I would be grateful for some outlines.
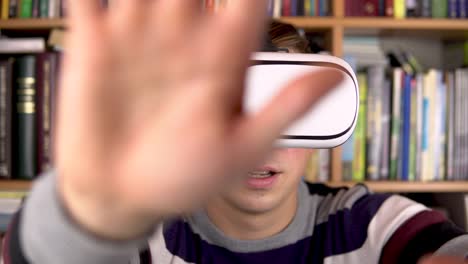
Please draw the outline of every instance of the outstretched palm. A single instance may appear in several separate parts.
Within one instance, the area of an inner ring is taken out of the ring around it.
[[[57,167],[61,192],[72,214],[89,229],[103,235],[123,238],[131,236],[148,228],[151,221],[194,208],[220,187],[228,177],[244,173],[265,155],[279,133],[340,79],[334,71],[305,76],[290,85],[276,100],[255,116],[247,116],[240,112],[245,74],[251,52],[257,47],[263,28],[265,0],[236,0],[217,15],[207,15],[200,11],[200,0],[170,0],[148,1],[120,0],[109,10],[102,10],[98,0],[70,1],[70,25],[71,33],[68,38],[63,72],[58,124]],[[135,230],[118,230],[122,224],[135,225]],[[320,84],[311,89],[306,86],[312,81]],[[273,105],[284,105],[280,110]]]

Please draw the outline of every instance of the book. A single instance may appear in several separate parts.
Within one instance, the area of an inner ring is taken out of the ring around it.
[[[282,16],[291,16],[291,1],[293,0],[282,0]]]
[[[15,18],[17,17],[18,5],[18,0],[9,0],[9,18]]]
[[[448,2],[448,17],[451,18],[455,18],[459,17],[460,13],[459,15],[459,0],[447,0]],[[458,15],[457,13],[458,11]]]
[[[382,99],[385,82],[385,70],[384,66],[373,66],[368,69],[367,76],[367,128],[366,141],[367,165],[366,178],[369,180],[379,180],[381,147],[382,127],[382,122],[381,118],[382,112]]]
[[[19,7],[20,13],[19,11],[20,17],[21,18],[32,18],[32,11],[33,5],[32,0],[22,0],[20,1],[21,5]]]
[[[46,47],[45,46],[45,42],[43,38],[0,38],[0,53],[7,54],[30,53],[37,53],[44,52]]]
[[[8,19],[9,17],[9,0],[2,0],[1,5],[2,3],[1,10],[1,19]]]
[[[44,53],[37,56],[36,76],[37,82],[36,92],[37,90],[36,103],[37,108],[36,115],[36,134],[37,138],[36,143],[36,149],[37,153],[36,162],[36,170],[39,174],[52,168],[51,153],[51,128],[52,126],[51,121],[52,115],[51,106],[52,102],[51,89],[51,83],[54,82],[55,75],[51,66],[51,57],[55,54],[51,53]]]
[[[406,5],[405,0],[394,0],[394,17],[397,19],[401,19],[406,18]]]
[[[16,58],[14,65],[14,74],[15,106],[16,110],[14,116],[15,120],[14,139],[14,176],[20,179],[32,179],[36,175],[35,156],[35,140],[35,114],[36,80],[35,76],[36,68],[36,58],[32,55],[24,55]]]
[[[365,72],[358,72],[357,76],[359,85],[360,102],[359,109],[359,118],[358,118],[354,133],[355,153],[355,157],[353,161],[353,172],[352,177],[353,181],[359,182],[365,180],[366,166],[366,125],[367,121],[366,115],[367,111],[366,107],[367,103],[367,80]]]
[[[401,119],[401,110],[402,86],[404,73],[401,68],[395,68],[393,71],[393,76],[392,99],[392,123],[391,127],[390,166],[390,174],[389,176],[391,180],[396,180],[399,176],[400,169],[399,166],[400,143]]]
[[[39,11],[40,18],[48,18],[49,16],[49,0],[40,0],[40,4]]]
[[[415,17],[419,16],[418,11],[418,4],[416,0],[406,0],[406,16],[409,17]]]
[[[432,17],[435,18],[447,18],[448,12],[448,2],[445,0],[432,0]]]
[[[420,6],[421,10],[420,13],[422,17],[426,17],[428,18],[432,17],[432,0],[419,0],[421,1]]]
[[[12,68],[12,60],[5,60],[0,62],[0,178],[12,178],[12,121],[11,119],[12,115],[12,80],[11,76]]]
[[[385,15],[388,17],[394,17],[394,0],[386,0],[385,4],[386,6],[385,11]]]
[[[39,18],[40,16],[40,0],[33,0],[32,5],[32,17],[35,18]]]

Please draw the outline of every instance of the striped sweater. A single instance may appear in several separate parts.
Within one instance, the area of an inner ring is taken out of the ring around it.
[[[421,256],[432,252],[463,256],[468,256],[468,235],[448,221],[440,214],[401,196],[381,194],[373,194],[363,185],[357,185],[352,188],[330,188],[324,185],[301,183],[299,187],[299,205],[293,221],[281,232],[273,236],[262,240],[246,241],[236,240],[226,236],[212,223],[202,210],[186,218],[173,220],[161,224],[149,235],[133,241],[118,242],[99,239],[83,231],[68,217],[55,192],[55,177],[52,173],[44,176],[35,186],[24,207],[13,223],[4,244],[4,264],[42,263],[53,264],[57,263],[78,264],[88,263],[117,264],[121,263],[144,264],[233,263],[297,263],[301,264],[328,263],[415,263]]]

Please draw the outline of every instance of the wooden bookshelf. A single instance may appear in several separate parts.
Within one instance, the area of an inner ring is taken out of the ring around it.
[[[281,17],[280,21],[290,23],[299,28],[324,34],[327,47],[335,56],[343,56],[343,36],[357,34],[390,35],[402,35],[429,36],[441,40],[452,38],[463,39],[468,39],[468,20],[452,19],[425,19],[421,18],[399,19],[376,17],[344,17],[344,0],[333,0],[333,14],[329,17]],[[466,182],[364,182],[375,192],[468,192],[468,181]],[[11,30],[40,30],[66,27],[66,19],[10,19],[8,20],[0,20],[0,29]],[[352,182],[342,182],[341,147],[333,149],[331,156],[331,176],[329,184],[333,186],[350,186],[356,184]],[[27,181],[0,181],[0,190],[25,190],[30,188],[31,183]]]
[[[24,180],[0,180],[0,191],[25,191],[29,190],[32,184],[32,181]]]
[[[440,193],[445,192],[447,193],[452,192],[459,192],[468,193],[468,182],[404,182],[380,181],[375,182],[371,181],[363,182],[370,189],[375,192],[380,193],[386,193],[384,192],[393,193],[432,193],[436,192]],[[328,182],[327,184],[334,187],[346,186],[350,187],[356,185],[356,182]]]
[[[25,30],[45,29],[60,28],[65,27],[65,19],[9,19],[7,20],[0,20],[0,29],[4,29]]]

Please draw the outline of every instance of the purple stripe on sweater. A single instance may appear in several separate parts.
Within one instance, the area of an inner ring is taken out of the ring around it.
[[[297,242],[283,247],[262,252],[244,253],[236,253],[215,245],[210,244],[205,241],[198,235],[194,233],[188,224],[182,221],[176,221],[165,229],[164,236],[167,248],[171,253],[178,256],[187,262],[200,263],[273,263],[271,264],[280,263],[322,263],[325,257],[346,253],[357,249],[361,247],[367,238],[367,229],[370,222],[382,204],[390,196],[381,194],[380,195],[367,195],[357,201],[351,209],[347,209],[341,210],[334,214],[329,216],[328,221],[316,226],[313,235]]]

